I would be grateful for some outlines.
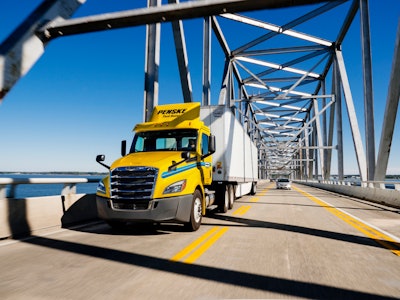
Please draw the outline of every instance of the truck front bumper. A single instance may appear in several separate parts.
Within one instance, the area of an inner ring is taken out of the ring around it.
[[[189,222],[192,207],[193,195],[188,195],[150,200],[149,209],[118,209],[114,208],[109,198],[98,196],[96,196],[97,209],[99,218],[106,220],[124,221],[128,222],[130,221],[159,222],[166,221]]]

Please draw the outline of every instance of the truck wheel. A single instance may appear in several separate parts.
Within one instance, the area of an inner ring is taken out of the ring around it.
[[[222,189],[221,187],[218,197],[219,196],[218,208],[220,212],[225,213],[228,211],[229,205],[229,194],[228,189],[225,185]]]
[[[252,185],[250,193],[251,195],[255,195],[256,194],[256,190],[257,186],[256,182],[253,182]]]
[[[232,209],[234,204],[235,196],[235,190],[234,185],[229,185],[227,186],[228,190],[229,198],[229,202],[228,209]]]
[[[190,220],[187,224],[186,222],[185,225],[186,229],[190,231],[196,231],[200,227],[202,219],[202,196],[199,190],[195,190],[194,195],[193,193],[192,207],[190,216]]]

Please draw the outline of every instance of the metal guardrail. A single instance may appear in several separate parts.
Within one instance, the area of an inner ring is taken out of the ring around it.
[[[82,178],[0,178],[0,199],[4,199],[7,198],[7,187],[9,186],[11,187],[9,193],[9,198],[14,198],[15,192],[16,187],[21,184],[64,184],[62,189],[60,195],[76,194],[76,185],[79,183],[94,183],[99,181],[98,179]]]
[[[304,181],[304,182],[317,183],[336,185],[357,186],[372,188],[387,189],[387,185],[393,185],[395,190],[400,191],[400,182],[396,181],[350,181],[346,180],[342,181],[338,180],[299,180],[299,182]]]

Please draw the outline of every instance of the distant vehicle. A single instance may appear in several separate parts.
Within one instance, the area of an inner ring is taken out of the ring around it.
[[[279,189],[286,189],[290,190],[291,188],[291,181],[289,179],[285,178],[280,178],[276,180],[276,188]]]

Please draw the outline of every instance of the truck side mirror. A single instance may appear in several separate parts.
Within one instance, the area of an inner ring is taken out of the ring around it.
[[[187,159],[191,158],[190,157],[190,152],[186,151],[181,153],[181,158],[186,160]]]
[[[215,152],[215,148],[216,144],[215,136],[214,135],[210,135],[209,137],[208,148],[208,152],[211,154]]]
[[[102,162],[105,160],[105,155],[97,155],[96,158],[96,162],[97,162],[101,165],[107,168],[108,169],[110,169],[110,167]]]
[[[122,140],[121,143],[121,156],[125,156],[126,154],[126,140]]]
[[[98,162],[103,162],[105,159],[105,155],[97,155],[96,160]]]

